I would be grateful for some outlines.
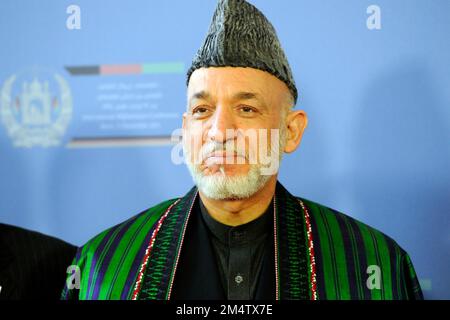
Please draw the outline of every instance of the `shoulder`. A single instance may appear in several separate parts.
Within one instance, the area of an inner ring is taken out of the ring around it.
[[[156,222],[165,212],[172,204],[178,200],[178,197],[173,199],[169,199],[147,209],[146,209],[139,213],[122,222],[103,231],[86,243],[98,241],[101,237],[102,239],[106,234],[116,233],[120,230],[127,230],[131,228],[136,224],[138,224],[142,222],[146,222],[146,224],[152,224]]]
[[[101,232],[79,248],[72,264],[80,267],[82,272],[88,271],[95,264],[110,264],[116,261],[115,257],[121,257],[121,259],[129,259],[133,260],[138,253],[142,248],[152,229],[158,220],[177,199],[177,198],[164,201],[137,214],[124,221]]]
[[[160,203],[133,216],[125,221],[107,229],[92,238],[79,248],[72,263],[72,267],[80,276],[80,285],[76,291],[66,285],[62,294],[62,299],[121,299],[128,296],[130,286],[137,272],[143,257],[153,229],[159,219],[177,199],[171,199]]]
[[[394,239],[377,229],[348,215],[329,207],[307,199],[296,197],[302,201],[309,212],[315,233],[320,237],[325,235],[335,243],[336,242],[349,245],[353,243],[355,245],[360,241],[365,251],[378,251],[383,250],[392,254],[391,250],[402,257],[407,254]]]
[[[34,231],[11,225],[0,224],[0,282],[3,287],[2,297],[9,299],[56,299],[58,296],[65,277],[65,272],[67,267],[74,256],[77,248],[70,244],[57,238]],[[39,296],[34,295],[39,290]]]
[[[296,198],[302,201],[306,210],[308,211],[314,248],[319,290],[322,287],[322,298],[340,299],[345,298],[372,299],[422,299],[422,295],[415,271],[408,254],[392,238],[380,231],[364,223],[341,212],[315,202],[300,198]],[[341,284],[338,291],[326,291],[324,287],[332,287],[336,282]]]
[[[37,243],[42,244],[50,246],[63,247],[69,247],[74,248],[74,246],[58,238],[35,231],[16,226],[5,224],[0,224],[0,238],[3,244],[3,240],[7,239],[11,240],[14,239],[14,241],[8,241],[10,248],[13,244],[18,247],[28,247]]]
[[[115,243],[118,238],[122,241],[131,241],[134,239],[129,237],[131,234],[135,234],[137,232],[143,234],[149,231],[170,206],[178,200],[178,198],[174,198],[162,202],[139,213],[120,223],[101,232],[87,242],[79,249],[79,253],[85,255],[96,251],[95,249],[103,242]]]
[[[28,256],[22,254],[25,252],[33,252],[33,259],[43,259],[48,258],[49,260],[53,257],[63,254],[74,254],[76,247],[58,238],[51,236],[42,233],[11,225],[4,224],[0,224],[0,244],[1,252],[8,252],[16,257],[16,259],[21,259]]]

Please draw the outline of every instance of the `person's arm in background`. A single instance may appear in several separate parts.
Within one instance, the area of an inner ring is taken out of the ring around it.
[[[58,300],[67,275],[66,271],[76,253],[77,247],[61,240],[53,237],[36,232],[9,225],[0,224],[0,300],[20,300],[24,299],[45,300]]]

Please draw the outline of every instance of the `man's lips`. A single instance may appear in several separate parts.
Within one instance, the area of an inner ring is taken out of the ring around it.
[[[208,157],[215,156],[219,157],[223,156],[221,157],[230,156],[237,156],[237,153],[235,152],[228,152],[228,153],[225,151],[216,151],[211,153],[210,153],[206,156]]]
[[[240,157],[245,159],[245,156],[232,152],[229,153],[221,151],[217,151],[207,155],[205,158],[205,162],[208,164],[213,163],[231,163],[235,164],[236,163],[236,159]]]

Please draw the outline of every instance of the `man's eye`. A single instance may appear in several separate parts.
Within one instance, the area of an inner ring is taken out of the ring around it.
[[[243,106],[239,109],[245,113],[251,113],[255,112],[254,108],[247,106]]]
[[[207,112],[208,110],[207,108],[203,107],[198,107],[194,109],[192,113],[195,114],[203,114]]]

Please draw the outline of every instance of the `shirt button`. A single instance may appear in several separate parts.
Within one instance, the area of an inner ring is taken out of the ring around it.
[[[245,235],[246,237],[246,232],[236,231],[234,232],[233,233],[233,237],[234,239],[239,241],[240,240],[244,239]]]
[[[241,284],[239,283],[243,282],[244,279],[243,278],[241,275],[237,275],[235,278],[235,282],[238,284]]]

